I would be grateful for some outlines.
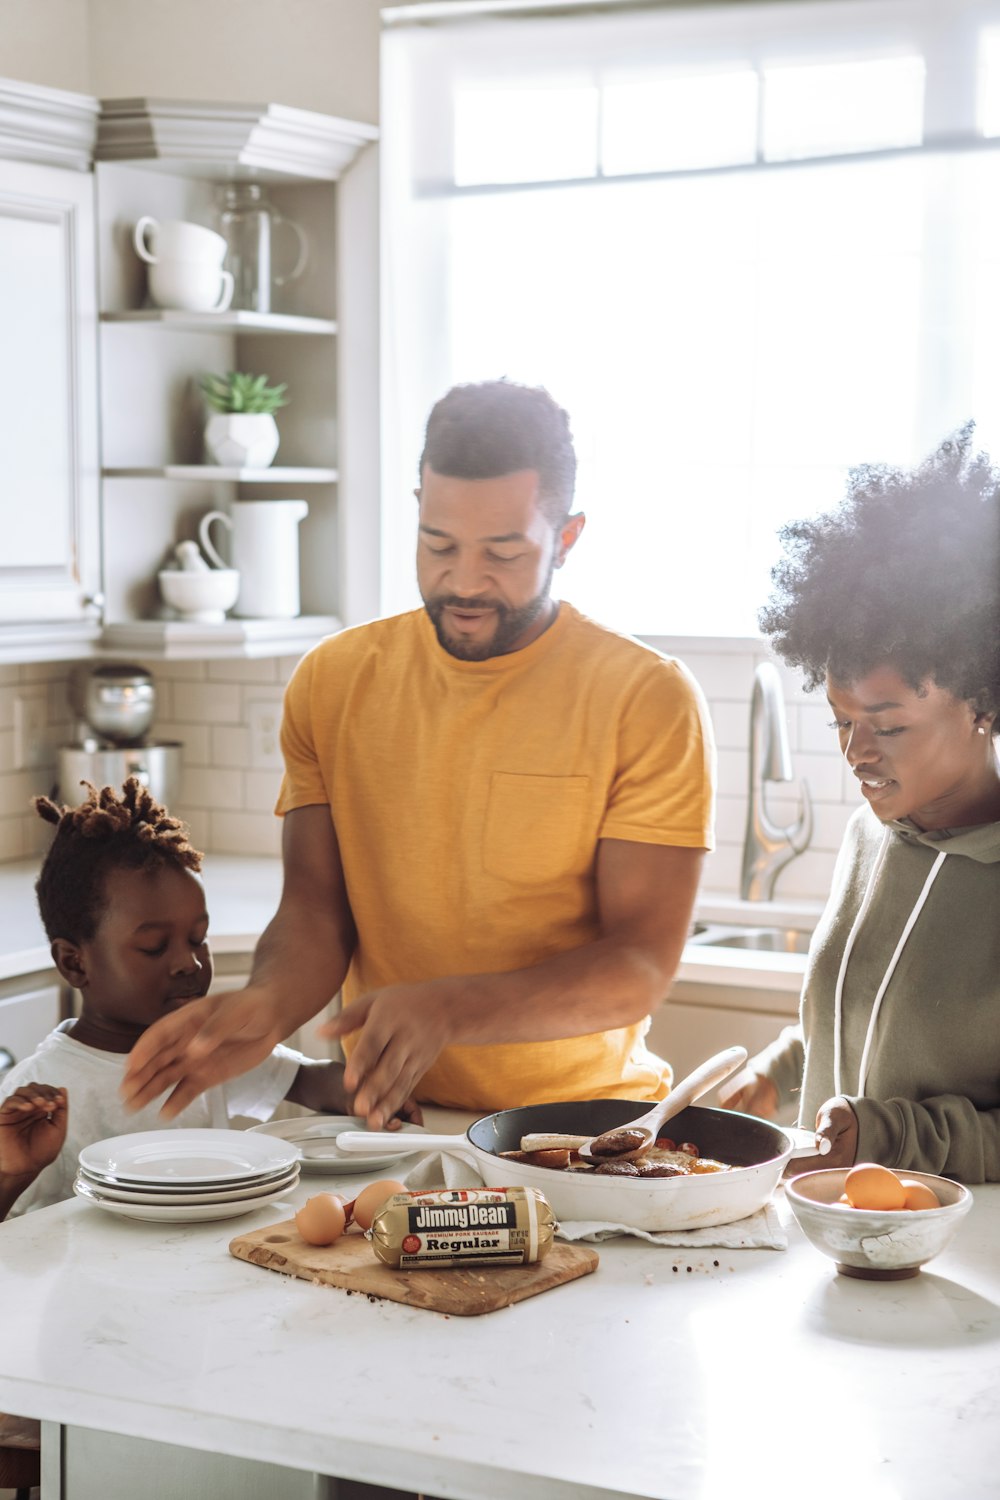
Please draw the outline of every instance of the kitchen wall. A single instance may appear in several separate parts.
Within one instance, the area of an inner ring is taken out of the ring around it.
[[[249,102],[276,102],[371,123],[378,121],[379,0],[170,0],[0,0],[0,75],[26,82],[111,97],[155,96],[182,99],[226,99]]]
[[[296,663],[294,657],[246,661],[147,663],[157,685],[156,738],[180,740],[185,747],[182,804],[173,810],[188,820],[196,846],[210,852],[266,855],[279,853],[280,824],[271,813],[281,775],[274,738],[284,684]],[[718,848],[708,861],[704,882],[706,890],[737,892],[747,801],[749,707],[755,664],[769,658],[762,642],[656,637],[650,643],[683,659],[701,683],[709,702],[719,749]],[[808,780],[814,803],[815,829],[810,848],[782,871],[775,888],[776,897],[823,899],[828,891],[835,856],[847,819],[860,802],[856,787],[838,750],[823,694],[805,694],[799,676],[782,667],[794,775]],[[19,693],[44,691],[48,700],[49,737],[53,747],[70,737],[66,664],[0,666],[0,861],[31,857],[43,847],[45,829],[28,806],[31,794],[50,791],[55,777],[54,758],[36,771],[13,770],[14,702]],[[779,786],[768,788],[768,808],[780,822],[791,822],[797,815],[796,799]]]

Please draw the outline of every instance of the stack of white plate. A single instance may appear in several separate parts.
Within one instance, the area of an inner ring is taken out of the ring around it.
[[[206,1221],[240,1216],[284,1198],[299,1180],[298,1150],[293,1144],[244,1131],[209,1129],[167,1129],[123,1135],[98,1142],[81,1150],[73,1192],[87,1202],[110,1213],[150,1221]]]

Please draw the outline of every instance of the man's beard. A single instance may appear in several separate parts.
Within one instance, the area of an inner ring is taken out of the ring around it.
[[[519,638],[539,617],[551,601],[549,591],[553,569],[551,569],[541,592],[524,605],[513,608],[497,600],[486,597],[473,600],[444,594],[424,601],[425,609],[435,629],[438,641],[444,650],[457,659],[469,661],[479,661],[510,653]],[[445,633],[442,618],[446,608],[461,610],[488,609],[496,614],[496,626],[492,637],[483,643],[454,638]]]

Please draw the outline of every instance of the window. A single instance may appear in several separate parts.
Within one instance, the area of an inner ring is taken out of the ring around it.
[[[580,462],[578,499],[589,526],[559,582],[574,603],[613,627],[641,634],[752,635],[783,522],[836,504],[849,466],[865,461],[913,464],[970,415],[1000,463],[1000,154],[986,144],[1000,133],[1000,7],[963,0],[951,0],[952,37],[922,37],[926,5],[818,3],[541,19],[393,31],[386,40],[387,410],[394,444],[387,455],[386,608],[413,603],[411,493],[426,411],[451,383],[502,376],[546,386],[571,414]]]

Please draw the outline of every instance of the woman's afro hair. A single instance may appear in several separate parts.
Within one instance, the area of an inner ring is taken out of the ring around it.
[[[107,874],[114,869],[152,870],[167,866],[194,871],[201,869],[202,854],[191,846],[187,827],[159,804],[134,776],[125,781],[120,797],[110,785],[99,790],[86,781],[87,796],[79,806],[59,806],[44,796],[32,800],[38,815],[56,827],[56,834],[45,858],[35,887],[42,921],[50,941],[58,937],[77,943],[93,939],[105,907],[105,883]]]
[[[856,682],[880,665],[890,663],[915,690],[928,678],[958,699],[973,701],[980,712],[1000,710],[1000,478],[986,455],[972,453],[974,424],[970,422],[947,440],[913,472],[866,465],[850,472],[847,496],[836,510],[782,527],[784,555],[772,571],[773,593],[758,617],[761,628],[786,663],[803,667],[808,688],[815,688],[829,675],[845,683]]]

